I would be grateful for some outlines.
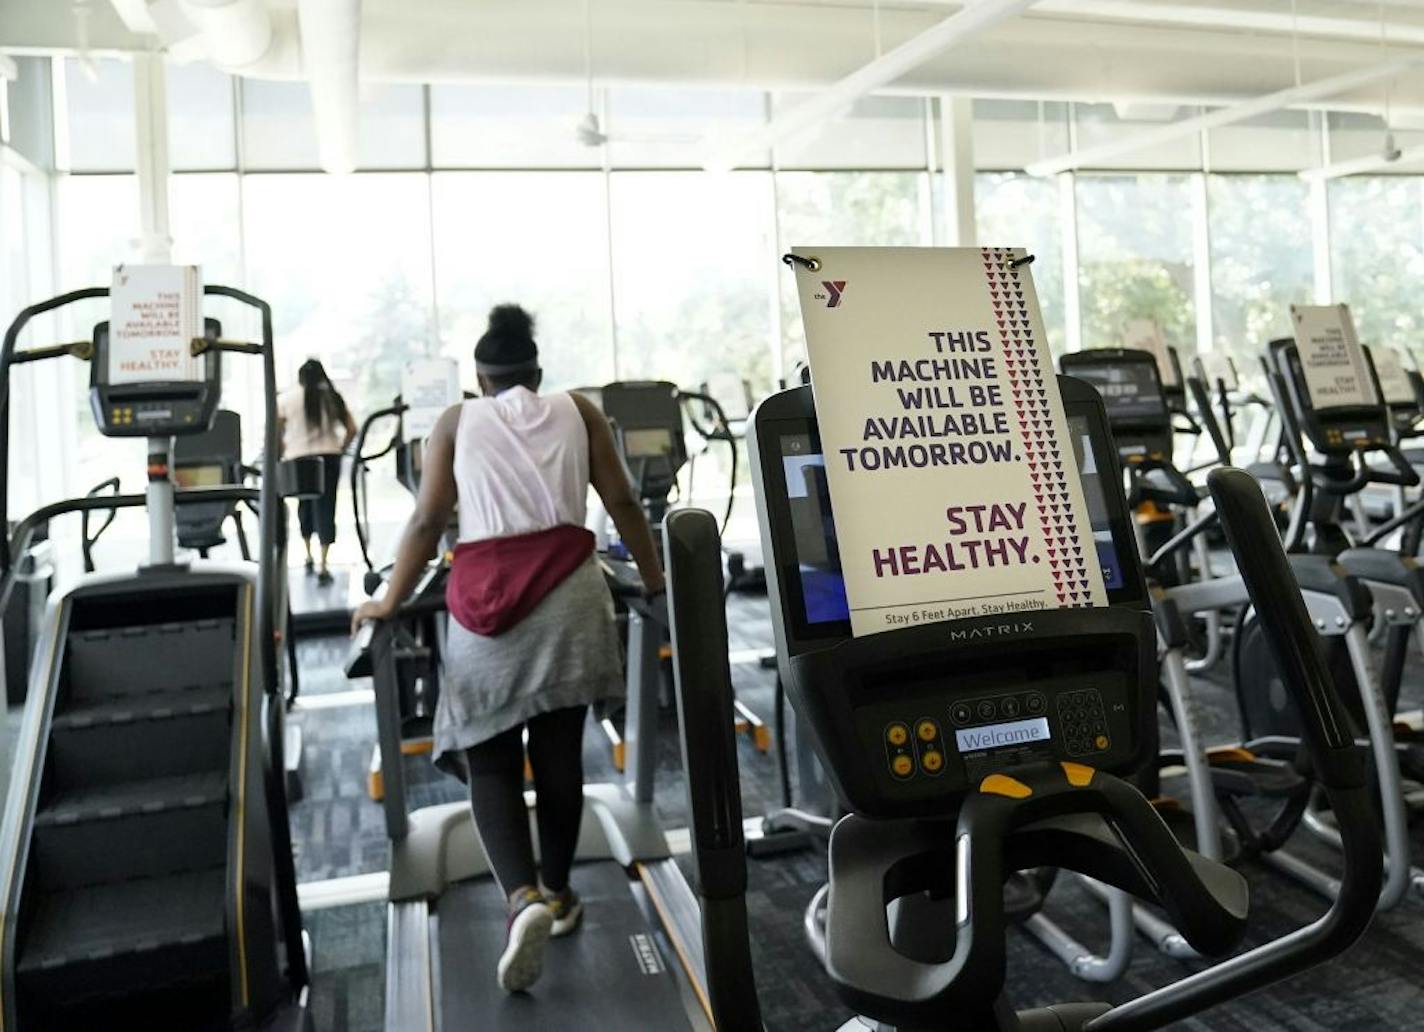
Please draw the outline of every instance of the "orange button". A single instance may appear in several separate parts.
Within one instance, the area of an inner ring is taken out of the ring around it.
[[[927,742],[932,741],[938,736],[939,732],[937,725],[932,720],[921,720],[917,726],[917,734],[921,741]]]
[[[1098,735],[1095,739],[1094,743],[1096,748],[1099,750],[1106,750],[1109,746],[1109,738],[1105,735]]]
[[[1061,766],[1070,785],[1077,787],[1085,787],[1090,784],[1095,773],[1094,768],[1080,764],[1068,762],[1063,762]]]
[[[886,732],[887,741],[893,746],[902,746],[907,742],[909,735],[907,727],[904,724],[896,723],[889,726]]]
[[[909,755],[902,754],[896,756],[892,762],[892,770],[897,776],[906,777],[912,773],[913,767],[913,761]]]
[[[980,784],[980,792],[987,794],[996,794],[1015,799],[1024,799],[1032,795],[1032,789],[1023,783],[1009,776],[998,774],[987,776]]]
[[[921,756],[921,764],[925,771],[929,773],[936,774],[942,769],[944,761],[942,752],[935,750],[928,750]]]

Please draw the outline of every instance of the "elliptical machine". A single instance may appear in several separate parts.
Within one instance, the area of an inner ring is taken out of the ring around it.
[[[1327,915],[1309,927],[1124,1005],[1071,1004],[1018,1013],[1003,994],[1006,960],[1003,884],[1008,872],[1049,863],[1075,869],[1165,906],[1187,939],[1205,953],[1228,952],[1239,940],[1248,919],[1244,881],[1233,870],[1181,849],[1144,797],[1117,777],[1142,763],[1152,719],[1154,633],[1140,574],[1125,578],[1106,608],[1039,613],[1006,642],[971,633],[1004,618],[969,619],[852,638],[843,623],[810,620],[798,578],[771,584],[779,615],[777,653],[795,673],[788,687],[813,730],[816,748],[851,811],[832,833],[826,967],[842,999],[860,1015],[843,1028],[959,1029],[974,1032],[1105,1032],[1158,1028],[1308,968],[1344,951],[1366,928],[1379,889],[1382,865],[1362,757],[1341,723],[1342,709],[1313,643],[1311,628],[1254,483],[1236,471],[1212,474],[1213,492],[1252,595],[1261,601],[1274,648],[1307,712],[1310,751],[1339,819],[1347,858],[1340,894]],[[680,715],[712,1015],[720,1028],[762,1028],[749,940],[744,849],[735,745],[727,728],[730,694],[718,535],[711,515],[689,510],[672,515],[665,529]],[[763,405],[753,434],[769,574],[799,570],[798,543],[782,468],[785,442],[805,432],[769,418]],[[959,730],[991,696],[1043,714],[1051,733],[1038,749],[967,749]],[[1073,693],[1101,698],[1112,718],[1112,744],[1088,766],[1079,761],[1060,701]],[[1125,499],[1117,490],[1113,512],[1125,519]],[[1095,433],[1107,437],[1100,406]]]

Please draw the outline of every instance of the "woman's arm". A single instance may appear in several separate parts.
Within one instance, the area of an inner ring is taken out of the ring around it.
[[[279,414],[276,420],[277,448],[277,458],[280,459],[284,457],[285,451],[285,434],[286,422],[285,417]]]
[[[394,567],[382,598],[364,603],[353,615],[351,629],[353,635],[368,620],[389,618],[415,587],[429,559],[433,556],[457,502],[457,491],[453,474],[454,442],[460,414],[460,405],[454,405],[442,414],[426,444],[422,459],[421,484],[415,510],[403,531]]]
[[[345,452],[355,438],[358,432],[358,427],[348,407],[343,404],[342,409],[342,416],[345,429],[345,435],[340,451]]]
[[[655,594],[664,590],[664,579],[652,533],[642,506],[633,491],[615,443],[611,428],[605,415],[588,399],[576,393],[571,395],[587,426],[590,448],[590,480],[636,564],[647,595]]]

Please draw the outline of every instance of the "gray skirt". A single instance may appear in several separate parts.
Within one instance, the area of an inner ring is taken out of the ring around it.
[[[591,557],[539,603],[523,621],[498,636],[487,637],[469,631],[452,618],[448,622],[448,638],[434,725],[434,761],[442,770],[463,777],[462,753],[467,749],[522,724],[540,713],[624,696],[625,688],[612,599],[596,557]]]

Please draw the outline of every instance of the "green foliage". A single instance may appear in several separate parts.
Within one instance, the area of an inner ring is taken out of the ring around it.
[[[1181,288],[1180,279],[1191,279],[1191,267],[1178,263],[1170,265],[1142,257],[1097,262],[1083,267],[1081,272],[1082,338],[1084,348],[1118,346],[1127,323],[1136,319],[1156,321],[1168,343],[1194,351],[1194,319],[1191,294]]]
[[[1419,302],[1419,284],[1424,276],[1424,212],[1421,208],[1421,186],[1418,177],[1383,176],[1375,177],[1354,177],[1330,183],[1332,264],[1334,272],[1335,300],[1350,304],[1361,342],[1397,346],[1418,352],[1424,323]]]

